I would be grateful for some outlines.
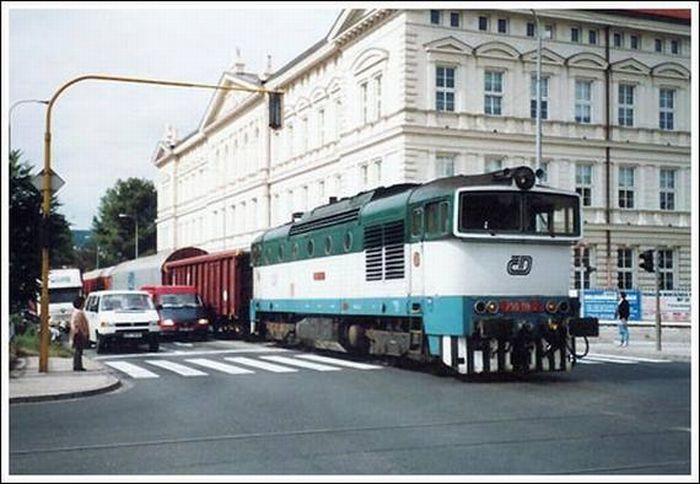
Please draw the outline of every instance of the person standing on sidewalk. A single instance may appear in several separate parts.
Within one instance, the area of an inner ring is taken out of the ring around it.
[[[619,346],[628,346],[629,342],[629,337],[628,320],[630,312],[629,303],[626,298],[626,294],[624,291],[619,294],[621,298],[616,309],[616,316],[619,320],[618,325],[620,340]]]
[[[73,301],[74,309],[71,318],[71,326],[73,345],[74,350],[73,367],[73,371],[86,371],[83,366],[82,359],[83,350],[87,345],[89,338],[89,326],[85,315],[82,309],[85,301],[85,297],[79,296]]]

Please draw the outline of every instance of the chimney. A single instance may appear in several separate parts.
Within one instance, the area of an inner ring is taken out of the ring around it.
[[[240,74],[244,73],[245,65],[245,64],[242,59],[241,54],[240,47],[236,46],[236,56],[234,66],[234,71],[236,74]]]

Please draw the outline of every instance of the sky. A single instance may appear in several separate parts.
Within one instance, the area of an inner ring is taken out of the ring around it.
[[[158,4],[134,3],[3,3],[3,29],[8,48],[3,54],[3,102],[6,106],[23,99],[48,99],[66,81],[85,74],[104,74],[217,84],[223,72],[235,61],[238,46],[247,72],[260,73],[270,53],[274,71],[327,35],[341,10],[336,4],[190,3]],[[157,171],[151,162],[151,157],[168,124],[172,124],[181,138],[197,129],[214,91],[94,81],[84,81],[70,87],[57,99],[52,112],[52,168],[66,183],[57,194],[63,212],[73,229],[89,229],[104,193],[120,179],[139,177],[156,181]],[[41,171],[44,157],[45,106],[37,102],[17,105],[11,116],[11,146]]]

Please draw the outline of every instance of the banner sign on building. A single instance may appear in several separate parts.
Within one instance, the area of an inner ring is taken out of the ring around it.
[[[619,291],[615,290],[596,290],[588,289],[584,291],[584,299],[583,303],[584,309],[584,316],[589,317],[596,317],[602,320],[616,320],[615,314],[619,300]],[[627,299],[630,305],[630,315],[629,320],[638,322],[641,318],[641,293],[637,290],[626,290]]]
[[[660,291],[660,309],[662,321],[690,321],[690,291]],[[652,291],[644,291],[642,294],[642,314],[644,320],[655,320],[656,302],[655,293]]]

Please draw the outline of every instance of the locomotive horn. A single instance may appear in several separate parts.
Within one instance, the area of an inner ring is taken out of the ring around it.
[[[531,168],[523,166],[516,169],[514,175],[515,180],[518,187],[522,190],[529,190],[534,186],[535,182],[535,175]]]

